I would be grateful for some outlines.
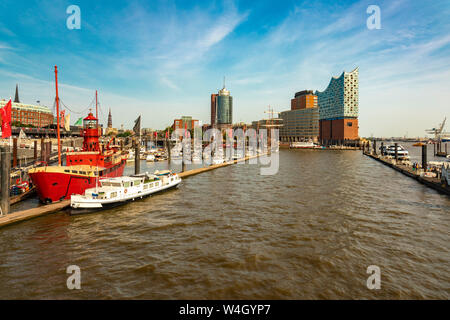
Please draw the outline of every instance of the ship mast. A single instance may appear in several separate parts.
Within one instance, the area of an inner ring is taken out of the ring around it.
[[[97,99],[97,89],[96,91],[96,111],[97,125],[97,131],[98,129],[98,114]]]
[[[56,97],[56,105],[57,125],[57,133],[58,153],[58,165],[61,166],[61,155],[60,136],[60,124],[59,105],[58,88],[57,71],[57,67],[55,64],[55,77]]]

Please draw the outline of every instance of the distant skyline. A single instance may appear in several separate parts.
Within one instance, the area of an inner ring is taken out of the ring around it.
[[[20,1],[5,0],[0,3],[0,99],[14,98],[15,87],[18,82],[21,102],[52,106],[55,93],[53,67],[58,64],[61,100],[73,110],[85,110],[98,90],[101,107],[100,120],[106,126],[109,107],[112,111],[113,126],[119,128],[121,124],[130,129],[137,116],[142,114],[142,127],[161,129],[173,123],[173,119],[188,116],[210,123],[210,95],[222,87],[224,77],[233,97],[233,122],[248,122],[264,118],[268,105],[279,111],[290,110],[290,100],[297,91],[308,89],[323,91],[332,77],[359,66],[359,136],[426,136],[425,130],[436,126],[446,117],[450,117],[450,1],[445,1],[390,1],[206,1],[134,1],[120,2]],[[81,30],[69,30],[66,26],[66,7],[77,4],[81,11]],[[379,5],[381,12],[381,29],[369,30],[366,25],[368,5]],[[71,113],[72,122],[83,115]]]

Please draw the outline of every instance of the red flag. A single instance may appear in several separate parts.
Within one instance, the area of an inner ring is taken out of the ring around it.
[[[157,132],[155,130],[154,135],[155,139],[157,136]]]
[[[10,99],[9,101],[4,107],[0,109],[1,119],[2,117],[2,138],[7,138],[11,136],[11,110],[12,106],[11,101]]]
[[[166,140],[168,137],[168,131],[167,129],[165,136]]]

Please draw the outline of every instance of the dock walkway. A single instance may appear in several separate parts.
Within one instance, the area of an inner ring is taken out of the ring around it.
[[[405,165],[399,164],[395,164],[386,160],[379,156],[371,153],[364,152],[365,155],[382,163],[385,165],[390,167],[397,171],[398,171],[435,190],[441,193],[445,194],[450,195],[450,188],[441,182],[441,180],[437,178],[425,177],[421,176],[417,173],[411,169],[411,167]]]
[[[23,221],[59,211],[69,206],[70,204],[70,200],[65,200],[58,202],[41,206],[34,208],[25,210],[11,213],[6,215],[0,216],[0,227],[2,227]],[[249,160],[266,154],[259,154],[261,155],[250,156],[243,158],[222,163],[223,164],[209,165],[211,166],[186,171],[179,173],[180,178],[185,178],[194,175],[219,168],[229,166],[236,163]]]

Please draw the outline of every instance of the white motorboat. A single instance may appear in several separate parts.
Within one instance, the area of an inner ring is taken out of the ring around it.
[[[71,207],[75,209],[94,209],[117,205],[129,201],[142,198],[167,189],[175,187],[181,182],[181,178],[176,173],[166,170],[164,171],[157,171],[153,174],[146,173],[138,175],[117,177],[113,178],[107,178],[99,180],[100,186],[93,188],[86,189],[83,195],[71,195]]]
[[[154,162],[155,160],[155,155],[153,154],[148,154],[145,159],[147,162]]]
[[[401,145],[397,145],[397,153],[398,159],[405,160],[409,159],[409,152]],[[395,148],[396,150],[394,143],[383,148],[382,152],[386,155],[388,156],[395,157]]]
[[[290,144],[290,148],[300,148],[313,149],[322,148],[317,144],[316,144],[312,141],[300,141],[296,142],[291,142]]]

